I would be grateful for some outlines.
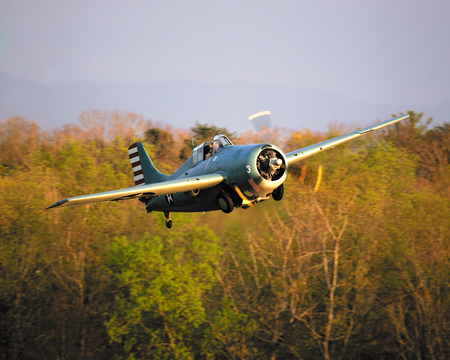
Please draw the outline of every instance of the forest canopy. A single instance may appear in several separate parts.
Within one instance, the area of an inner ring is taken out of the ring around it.
[[[268,201],[248,210],[237,209],[230,214],[219,212],[200,214],[176,214],[176,228],[167,230],[161,213],[146,214],[141,202],[134,200],[45,211],[46,206],[66,197],[134,186],[126,148],[136,139],[142,141],[161,172],[172,173],[189,155],[192,133],[196,144],[210,139],[216,131],[230,136],[235,144],[262,142],[256,133],[231,134],[227,129],[201,123],[188,130],[152,122],[135,113],[95,110],[81,113],[79,124],[69,124],[60,129],[45,131],[34,122],[16,116],[0,122],[0,359],[384,359],[445,359],[450,350],[450,122],[435,126],[421,113],[409,111],[410,118],[378,132],[310,158],[290,168],[282,202]],[[339,124],[324,133],[301,130],[274,129],[270,141],[287,152],[344,133],[345,126]],[[320,166],[324,170],[320,187],[315,191]]]

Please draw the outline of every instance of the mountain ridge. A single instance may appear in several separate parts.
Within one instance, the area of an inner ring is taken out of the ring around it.
[[[309,128],[313,130],[325,130],[331,122],[345,123],[359,126],[390,118],[392,114],[409,110],[423,111],[426,118],[434,116],[436,124],[448,121],[446,117],[450,110],[450,101],[438,105],[402,104],[398,105],[368,104],[351,100],[342,95],[330,93],[319,89],[283,86],[265,86],[243,81],[219,84],[186,80],[174,80],[133,84],[116,84],[81,81],[58,85],[44,85],[29,80],[13,78],[0,71],[0,120],[13,116],[21,116],[35,121],[44,128],[60,127],[67,123],[76,123],[81,112],[92,109],[127,111],[134,112],[156,121],[187,129],[197,122],[212,124],[234,131],[242,132],[252,127],[245,122],[251,114],[264,110],[272,110],[272,124],[291,129]]]

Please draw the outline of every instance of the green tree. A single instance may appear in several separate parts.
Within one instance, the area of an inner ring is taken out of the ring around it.
[[[218,239],[207,227],[182,225],[179,218],[180,224],[175,231],[169,233],[164,237],[147,235],[139,242],[131,243],[125,238],[117,238],[111,246],[111,250],[106,259],[106,265],[111,277],[111,287],[115,295],[106,314],[107,319],[106,326],[112,342],[123,344],[121,351],[123,358],[132,359],[136,358],[187,359],[196,358],[199,354],[197,349],[200,345],[199,337],[202,331],[201,327],[205,322],[205,309],[202,301],[205,293],[211,289],[215,281],[214,268],[219,262],[220,249],[217,243]]]
[[[177,160],[178,159],[179,147],[174,138],[171,132],[158,128],[154,127],[147,130],[145,134],[145,139],[148,143],[152,145],[153,152],[155,157],[155,164],[159,167],[166,165],[169,165],[170,167],[169,171],[175,171],[180,164]]]
[[[42,136],[40,128],[34,121],[29,121],[21,117],[12,117],[0,122],[0,166],[15,167],[23,164],[28,155],[29,155],[38,149]]]

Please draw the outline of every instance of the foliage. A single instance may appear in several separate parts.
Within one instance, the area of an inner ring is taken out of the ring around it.
[[[105,262],[112,283],[111,288],[114,298],[106,314],[107,318],[106,327],[112,342],[122,343],[126,354],[125,358],[133,359],[139,357],[187,359],[195,357],[195,341],[201,331],[200,326],[205,323],[205,311],[202,299],[206,291],[210,290],[214,280],[214,267],[218,264],[220,252],[217,242],[218,238],[204,226],[189,227],[189,232],[182,228],[163,237],[159,236],[152,237],[147,233],[140,242],[132,244],[125,238],[117,238],[111,245],[111,249]]]
[[[173,161],[173,153],[177,151],[176,141],[175,141],[174,137],[170,131],[155,127],[147,130],[145,134],[145,138],[147,142],[153,145],[154,153],[154,157],[156,166],[161,169],[163,167],[169,165],[170,167],[169,171],[174,172],[177,168],[178,163]]]
[[[225,128],[219,128],[214,125],[202,124],[196,122],[195,126],[190,128],[190,133],[191,137],[184,139],[184,146],[181,150],[180,157],[182,159],[188,159],[192,152],[192,141],[194,141],[195,147],[206,141],[212,141],[215,135],[222,134],[228,136],[231,140],[235,135],[235,133],[231,133]]]
[[[166,230],[162,214],[146,214],[140,202],[130,201],[44,211],[45,207],[65,197],[134,186],[127,152],[132,136],[141,134],[159,167],[174,170],[185,145],[191,145],[189,136],[154,124],[135,114],[94,110],[82,114],[80,125],[69,125],[51,132],[42,131],[35,123],[16,117],[0,122],[0,359],[266,359],[446,359],[450,351],[450,162],[449,123],[430,128],[431,121],[422,121],[423,114],[411,112],[410,122],[401,123],[376,136],[363,138],[320,154],[290,168],[283,201],[268,201],[248,210],[235,209],[232,213],[176,214],[175,228]],[[327,134],[298,131],[279,138],[286,151],[339,135],[338,127]],[[192,130],[198,143],[227,130],[199,123]],[[315,192],[320,164],[324,168],[320,188]]]

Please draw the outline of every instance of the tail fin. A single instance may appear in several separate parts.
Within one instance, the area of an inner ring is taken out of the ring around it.
[[[144,147],[144,146],[140,141],[131,145],[128,150],[129,157],[132,168],[133,168],[135,185],[137,186],[141,185],[154,183],[166,180],[168,176],[163,174],[156,169]]]

